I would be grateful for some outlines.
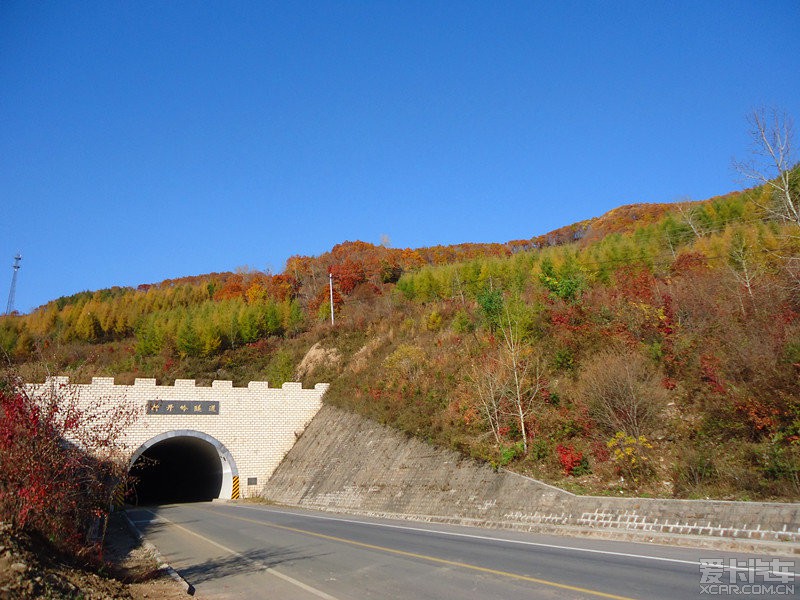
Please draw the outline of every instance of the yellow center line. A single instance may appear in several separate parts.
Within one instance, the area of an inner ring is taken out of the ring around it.
[[[590,589],[524,575],[441,558],[357,541],[301,529],[234,515],[227,514],[228,517],[251,523],[310,536],[330,541],[348,544],[353,546],[380,551],[397,555],[480,572],[538,584],[604,598],[616,600],[636,600],[629,597],[612,594]],[[208,512],[215,512],[208,509],[199,509]]]

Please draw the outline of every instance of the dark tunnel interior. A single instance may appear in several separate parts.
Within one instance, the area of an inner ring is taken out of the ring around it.
[[[135,479],[128,501],[140,505],[206,501],[219,497],[222,483],[222,468],[218,452],[212,444],[195,437],[184,436],[172,438],[156,443],[145,451],[136,461],[130,470]]]

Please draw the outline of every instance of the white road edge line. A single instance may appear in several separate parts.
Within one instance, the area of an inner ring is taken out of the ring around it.
[[[188,582],[171,566],[152,543],[146,539],[134,521],[132,521],[126,510],[122,513],[131,532],[137,539],[143,548],[151,552],[157,563],[159,568],[167,572],[172,579],[182,587],[185,587],[185,590],[188,595],[194,595],[195,591],[195,587]]]
[[[338,600],[337,598],[280,572],[260,562],[247,557],[213,540],[174,522],[147,509],[143,509],[164,522],[219,548],[224,551],[234,555],[260,569],[291,584],[296,586],[316,596],[325,600]]]
[[[550,548],[555,549],[642,559],[691,565],[699,567],[703,565],[700,561],[696,561],[655,556],[575,547],[486,536],[399,525],[380,523],[320,515],[293,512],[288,510],[280,510],[257,506],[234,505],[230,508],[240,508],[280,514],[289,514],[295,516],[360,525],[368,525],[392,529],[429,533],[447,536],[498,542],[521,545]],[[744,567],[725,565],[723,569],[735,571],[751,571],[753,567]],[[787,575],[798,578],[798,573],[786,571],[769,571],[770,574]],[[765,574],[767,571],[758,571]]]

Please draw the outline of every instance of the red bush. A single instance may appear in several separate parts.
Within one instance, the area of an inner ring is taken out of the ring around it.
[[[714,392],[722,395],[726,394],[726,389],[723,378],[719,373],[719,361],[715,356],[708,354],[700,356],[701,376],[701,380],[707,383]]]
[[[574,475],[578,474],[577,471],[583,472],[587,466],[582,452],[577,451],[571,446],[558,445],[556,449],[560,463],[566,475]]]
[[[98,546],[86,540],[88,529],[107,513],[113,488],[126,477],[127,469],[118,459],[119,449],[117,441],[123,428],[129,425],[135,415],[125,410],[121,404],[104,411],[88,412],[80,409],[66,388],[56,389],[44,398],[32,398],[17,385],[0,386],[0,520],[11,523],[14,528],[38,534],[63,550],[80,554]]]
[[[596,461],[600,462],[604,462],[610,459],[610,451],[607,444],[602,441],[597,440],[591,443],[591,452]]]

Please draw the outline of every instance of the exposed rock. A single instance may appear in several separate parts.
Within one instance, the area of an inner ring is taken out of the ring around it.
[[[314,371],[323,366],[338,366],[341,362],[342,356],[339,350],[335,348],[325,348],[318,342],[309,349],[296,370],[296,375],[298,379],[302,379],[312,374]]]

